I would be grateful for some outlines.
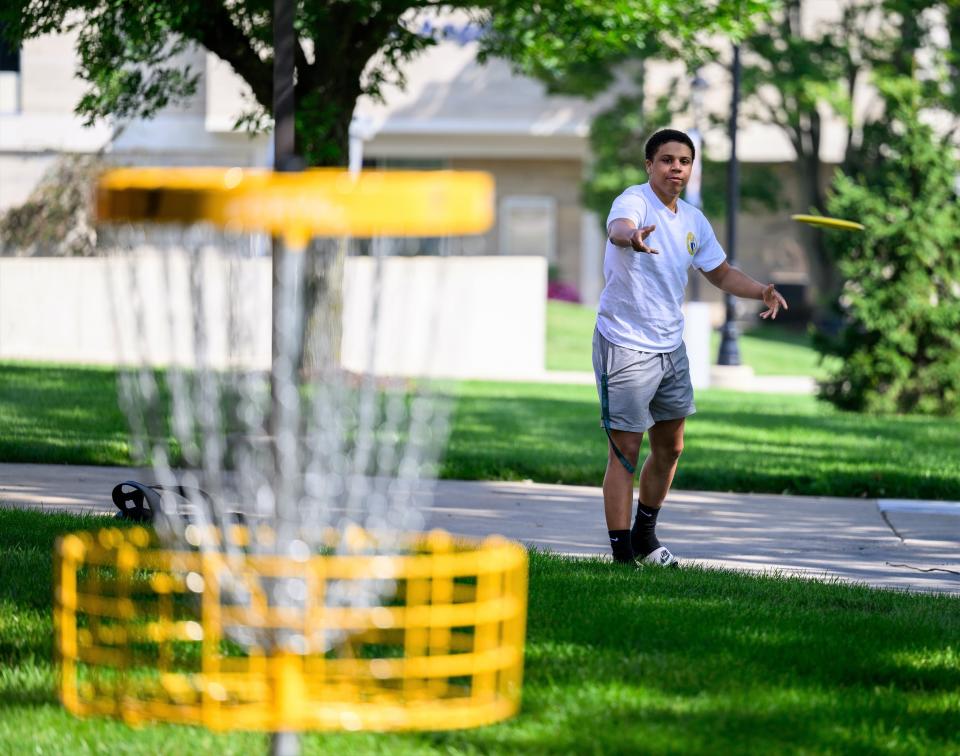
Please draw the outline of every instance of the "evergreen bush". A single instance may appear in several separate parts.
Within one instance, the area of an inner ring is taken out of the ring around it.
[[[840,408],[868,412],[915,412],[927,414],[955,414],[960,408],[960,203],[957,185],[960,167],[954,148],[923,121],[917,84],[903,79],[885,82],[881,87],[888,117],[864,129],[861,169],[852,175],[837,172],[827,204],[829,215],[861,221],[867,228],[863,233],[831,232],[829,242],[845,285],[838,303],[840,327],[834,334],[818,333],[815,342],[822,353],[840,356],[843,360],[820,385],[821,396]]]

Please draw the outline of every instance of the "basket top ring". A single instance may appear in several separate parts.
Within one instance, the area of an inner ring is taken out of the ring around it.
[[[97,219],[100,224],[151,223],[186,225],[208,223],[228,231],[282,235],[289,246],[302,247],[311,237],[372,237],[379,236],[408,237],[481,234],[493,224],[493,180],[487,173],[444,171],[368,171],[355,174],[340,169],[316,169],[287,173],[245,168],[121,168],[104,172],[97,184]]]

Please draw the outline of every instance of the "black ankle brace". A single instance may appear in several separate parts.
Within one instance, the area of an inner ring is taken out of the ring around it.
[[[636,517],[630,533],[631,546],[635,555],[640,558],[644,557],[660,547],[660,543],[657,538],[655,532],[657,517],[660,510],[647,507],[639,501]]]

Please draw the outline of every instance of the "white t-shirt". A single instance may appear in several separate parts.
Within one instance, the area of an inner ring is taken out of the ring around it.
[[[646,238],[645,243],[660,252],[655,255],[617,246],[607,240],[604,261],[605,286],[600,297],[597,321],[598,330],[611,343],[638,351],[666,353],[677,349],[682,342],[683,326],[682,304],[690,265],[707,272],[713,270],[726,260],[726,256],[705,216],[695,207],[678,198],[676,214],[667,208],[646,183],[629,187],[614,201],[607,220],[607,229],[615,219],[629,219],[639,227],[656,225],[656,229]]]

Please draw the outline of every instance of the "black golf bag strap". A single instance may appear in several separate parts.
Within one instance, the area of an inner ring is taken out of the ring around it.
[[[136,521],[149,521],[153,519],[154,512],[160,508],[160,495],[156,487],[146,486],[135,481],[128,480],[117,485],[113,488],[111,496],[113,502],[123,516]]]
[[[162,492],[169,491],[181,498],[189,500],[192,494],[198,496],[212,504],[212,498],[209,493],[198,488],[187,487],[180,485],[169,487],[157,485],[145,485],[135,481],[129,480],[116,485],[113,489],[111,495],[113,502],[123,516],[136,521],[152,521],[154,513],[160,509]]]
[[[603,426],[609,441],[610,446],[618,459],[624,467],[631,475],[635,473],[635,466],[631,464],[617,446],[614,441],[611,434],[608,389],[608,377],[605,371],[601,376],[601,409]]]

